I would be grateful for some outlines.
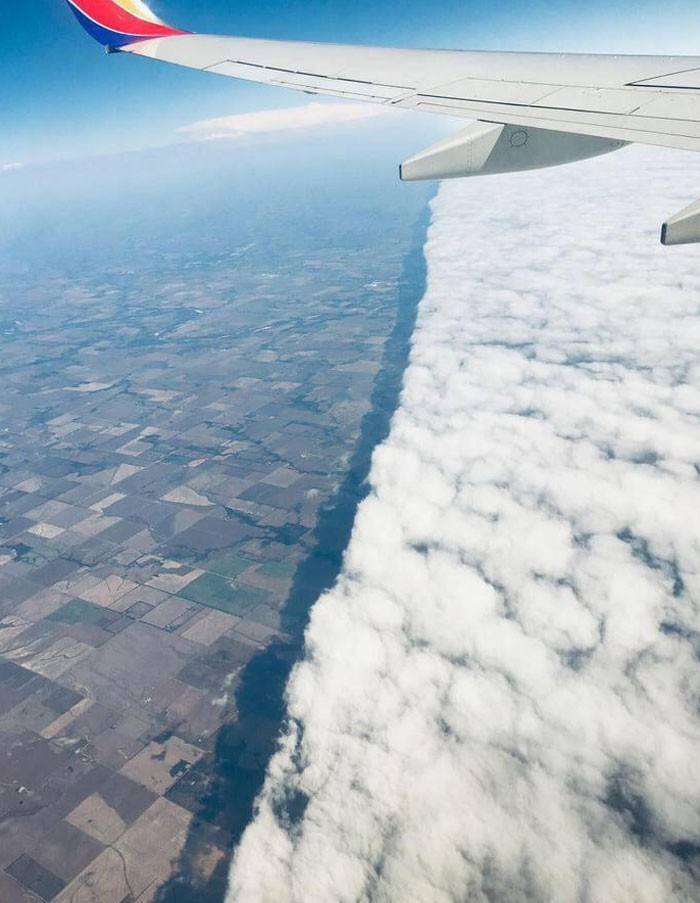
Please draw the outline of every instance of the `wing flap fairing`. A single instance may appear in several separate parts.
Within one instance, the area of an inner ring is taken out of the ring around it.
[[[663,224],[661,234],[661,243],[665,245],[680,245],[700,242],[700,201],[696,201],[683,209],[671,217]]]
[[[625,146],[624,142],[617,140],[480,122],[475,122],[457,134],[429,148],[402,164],[400,174],[403,181],[456,178],[530,170],[563,164],[611,152]]]

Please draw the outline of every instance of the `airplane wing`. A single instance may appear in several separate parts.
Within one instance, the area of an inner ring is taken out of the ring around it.
[[[636,56],[424,50],[264,40],[194,34],[171,28],[154,16],[142,0],[67,0],[85,29],[110,51],[122,51],[230,77],[423,112],[439,113],[476,121],[455,136],[432,147],[401,165],[402,179],[446,178],[537,168],[602,154],[633,142],[700,151],[700,57]],[[695,204],[666,221],[661,238],[667,245],[700,240],[700,205]]]

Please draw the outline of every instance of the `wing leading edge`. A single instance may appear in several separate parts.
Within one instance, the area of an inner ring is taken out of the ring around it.
[[[404,164],[402,178],[444,178],[549,166],[610,151],[631,142],[700,151],[700,57],[623,56],[423,50],[265,40],[192,34],[175,29],[158,20],[141,0],[67,0],[84,28],[109,50],[119,50],[221,75],[283,87],[480,121]],[[662,235],[666,244],[700,240],[700,215],[680,230],[665,224]]]

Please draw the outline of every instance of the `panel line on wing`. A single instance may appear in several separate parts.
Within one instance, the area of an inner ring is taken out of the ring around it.
[[[700,95],[700,78],[699,80],[699,85],[693,85],[657,84],[631,83],[630,86],[633,87],[642,88],[664,94],[664,91],[675,91],[694,92]]]
[[[247,78],[251,80],[288,88],[302,90],[308,93],[322,93],[354,98],[362,98],[375,102],[386,102],[415,93],[415,89],[402,86],[382,83],[362,79],[316,73],[272,65],[263,65],[230,58],[207,66],[206,70],[216,74]]]
[[[567,106],[558,106],[540,103],[519,103],[515,101],[503,101],[472,97],[458,97],[451,95],[427,94],[419,92],[415,95],[420,99],[453,101],[455,105],[448,105],[459,110],[461,105],[479,104],[483,105],[534,110],[533,112],[543,111],[567,113],[575,113],[607,117],[634,116],[638,119],[639,111],[643,111],[647,104],[640,104],[630,109],[618,110],[609,110]],[[661,113],[656,113],[654,118],[682,122],[688,121],[680,116],[665,116]]]
[[[348,77],[341,75],[328,75],[301,70],[292,69],[270,65],[266,65],[242,60],[229,59],[204,67],[207,71],[227,63],[259,69],[265,71],[276,72],[291,75],[329,81],[345,82],[379,88],[383,88],[406,92],[414,92],[416,88],[399,85],[389,84],[362,79]]]
[[[630,87],[650,88],[654,89],[665,88],[700,90],[700,71],[696,66],[693,67],[659,75],[626,83]],[[666,84],[666,80],[679,76],[695,74],[696,80],[696,84],[692,85],[672,85]]]
[[[484,104],[490,106],[515,107],[536,111],[549,111],[583,113],[591,113],[597,115],[611,116],[630,115],[629,113],[621,113],[614,111],[592,110],[583,108],[550,106],[550,105],[527,103],[520,103],[513,101],[499,101],[480,98],[458,97],[449,95],[427,94],[418,92],[416,96],[422,99],[454,101],[460,104]]]
[[[640,119],[649,118],[658,119],[670,122],[688,122],[689,116],[672,109],[677,102],[673,95],[668,94],[662,99],[658,97],[644,96],[643,102],[628,110],[610,110],[563,106],[539,103],[533,104],[493,100],[475,97],[458,97],[450,95],[445,95],[418,93],[419,98],[431,100],[449,100],[454,101],[454,108],[460,109],[460,105],[480,104],[492,107],[505,107],[522,109],[531,109],[535,112],[542,111],[568,113],[576,113],[588,116],[613,117],[626,116],[634,117],[634,122],[639,123]],[[652,116],[646,111],[651,108],[655,108]],[[700,98],[698,98],[698,112],[700,115]],[[657,107],[663,103],[667,109]]]
[[[443,103],[437,103],[427,98],[412,106],[406,105],[408,109],[422,109],[426,111],[483,120],[494,121],[549,129],[556,128],[565,131],[608,137],[616,137],[629,142],[642,141],[651,144],[698,151],[700,147],[700,135],[677,130],[670,132],[664,129],[661,123],[653,127],[645,117],[631,117],[608,113],[606,122],[595,121],[595,114],[584,111],[579,114],[587,119],[568,119],[563,116],[557,117],[537,114],[553,112],[542,108],[523,106],[519,108],[505,104],[501,105],[500,114],[493,120],[489,117],[499,113],[499,105],[481,101],[465,107]],[[697,122],[677,120],[687,126],[698,126]],[[565,114],[577,111],[561,110],[557,112]]]

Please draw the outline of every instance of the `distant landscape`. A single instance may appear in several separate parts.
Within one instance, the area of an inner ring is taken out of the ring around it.
[[[193,148],[188,185],[178,183],[182,161],[174,150],[156,169],[149,154],[39,174],[33,205],[5,200],[0,213],[8,222],[0,268],[0,562],[0,751],[3,767],[0,807],[0,899],[49,901],[223,898],[230,851],[247,822],[284,714],[282,692],[289,669],[298,656],[309,607],[338,572],[373,447],[385,433],[397,396],[416,305],[423,291],[422,258],[428,190],[408,191],[370,170],[349,174],[349,186],[317,170],[312,183],[305,171],[308,147],[282,174],[279,147],[225,153],[220,147]]]

